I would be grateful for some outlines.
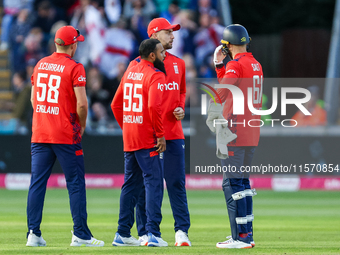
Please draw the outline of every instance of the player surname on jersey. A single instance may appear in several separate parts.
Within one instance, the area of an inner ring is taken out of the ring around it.
[[[38,70],[44,70],[58,72],[63,73],[63,71],[65,67],[65,65],[63,65],[51,63],[42,62],[42,64],[41,62],[38,68]]]
[[[48,106],[46,109],[46,105],[40,105],[38,104],[36,108],[36,112],[44,113],[49,114],[58,115],[59,113],[59,107]]]
[[[123,115],[123,123],[133,123],[142,124],[143,122],[143,116],[139,116],[127,115]]]

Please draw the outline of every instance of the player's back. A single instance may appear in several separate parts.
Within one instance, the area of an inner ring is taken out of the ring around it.
[[[34,69],[34,72],[31,78],[32,85],[34,86],[33,103],[34,112],[33,113],[32,136],[32,142],[37,143],[75,144],[81,142],[80,127],[77,111],[77,103],[74,91],[74,87],[78,87],[85,86],[86,82],[86,77],[83,65],[73,60],[68,54],[60,53],[53,53],[53,54],[40,60]]]
[[[185,102],[186,85],[185,76],[185,64],[183,60],[170,53],[166,52],[166,56],[164,60],[164,64],[166,72],[165,81],[164,87],[162,89],[164,94],[162,107],[163,113],[163,119],[165,132],[165,136],[166,140],[184,139],[184,136],[181,121],[178,121],[174,115],[173,112],[175,108],[180,107],[185,108],[184,102]],[[130,62],[127,70],[141,62],[141,57],[139,56]],[[184,97],[184,100],[181,100],[181,93]]]
[[[156,130],[154,129],[155,125],[159,125],[159,123],[153,123],[154,119],[150,114],[150,107],[158,107],[160,111],[162,100],[162,89],[164,85],[164,74],[159,70],[152,66],[150,62],[142,60],[137,65],[129,67],[124,75],[119,89],[123,92],[123,129],[124,151],[132,151],[151,148],[155,146],[157,142]],[[150,88],[157,93],[157,98],[153,98],[155,94],[150,94]],[[159,112],[159,117],[161,116],[161,112]]]
[[[241,90],[244,97],[244,115],[233,115],[233,106],[234,102],[232,93],[228,93],[227,99],[224,107],[223,114],[229,122],[230,130],[238,135],[238,137],[228,145],[234,146],[257,146],[258,144],[260,133],[260,115],[253,115],[248,106],[248,88],[252,88],[252,95],[251,95],[253,107],[260,110],[262,106],[262,91],[263,75],[262,68],[259,62],[255,59],[251,53],[240,53],[235,56],[235,59],[229,62],[226,67],[226,74],[231,74],[230,77],[238,76],[238,77],[235,85]],[[228,79],[223,81],[229,83]],[[231,123],[238,123],[232,125]],[[250,125],[248,124],[251,119]],[[232,77],[231,80],[235,80]]]

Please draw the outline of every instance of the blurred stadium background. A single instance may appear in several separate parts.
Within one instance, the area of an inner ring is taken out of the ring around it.
[[[4,187],[10,183],[26,186],[30,171],[30,142],[32,110],[30,104],[30,78],[34,66],[38,60],[54,51],[53,37],[57,29],[68,23],[80,29],[86,40],[79,45],[75,59],[85,65],[87,73],[87,91],[89,102],[88,123],[82,145],[86,153],[85,161],[88,174],[123,174],[123,159],[121,131],[111,112],[110,103],[129,61],[138,56],[138,44],[147,37],[146,28],[152,18],[161,16],[173,23],[180,23],[182,27],[175,35],[174,48],[169,51],[186,61],[187,90],[186,116],[182,123],[186,137],[186,172],[190,172],[190,146],[197,147],[195,136],[207,130],[198,122],[190,121],[190,113],[200,112],[200,93],[195,79],[207,79],[216,77],[212,61],[213,50],[219,43],[224,27],[231,23],[240,23],[247,28],[252,39],[250,50],[263,66],[265,78],[299,78],[305,78],[300,87],[308,88],[312,93],[312,120],[299,120],[299,127],[284,129],[278,124],[271,128],[269,122],[262,128],[260,142],[253,164],[287,165],[292,164],[340,164],[338,153],[340,147],[337,141],[340,135],[339,101],[339,79],[323,79],[340,77],[339,59],[340,7],[335,0],[266,1],[176,0],[4,0],[1,5],[0,84],[0,186]],[[308,173],[308,178],[314,176],[332,178],[318,180],[317,188],[340,190],[340,170],[330,173]],[[96,179],[101,176],[93,176],[92,182],[101,187],[120,186],[121,175],[118,179]],[[271,84],[264,82],[264,107],[271,107]],[[214,160],[214,138],[209,134],[203,145]],[[295,118],[298,110],[295,106],[288,106],[286,119]],[[61,169],[57,163],[53,173],[62,174]],[[202,188],[208,188],[210,180],[202,181]],[[277,110],[271,117],[275,119],[281,119]],[[200,188],[196,179],[192,182],[195,188]],[[276,86],[293,86],[290,82]],[[266,188],[272,188],[269,179]]]
[[[228,223],[222,192],[201,190],[221,189],[222,175],[190,175],[191,149],[197,146],[195,138],[201,132],[207,132],[206,127],[190,119],[190,114],[200,112],[200,92],[194,80],[216,78],[212,60],[213,51],[219,43],[224,26],[238,22],[246,27],[252,39],[250,50],[262,65],[265,78],[308,78],[311,82],[304,82],[302,86],[311,90],[313,98],[311,109],[317,109],[316,118],[300,121],[300,127],[284,129],[280,126],[265,125],[262,129],[260,142],[254,158],[254,165],[327,164],[339,165],[340,138],[339,95],[340,61],[340,0],[298,0],[294,1],[270,0],[115,0],[3,0],[0,4],[1,27],[0,60],[0,189],[0,206],[1,224],[7,235],[2,237],[10,254],[20,253],[20,247],[14,251],[10,246],[17,244],[17,236],[21,234],[24,245],[26,192],[11,190],[28,189],[30,174],[30,143],[32,110],[30,104],[30,77],[38,60],[54,51],[53,35],[60,26],[70,24],[78,28],[85,37],[85,42],[79,44],[75,59],[85,65],[87,73],[87,91],[89,102],[88,122],[83,141],[87,188],[103,188],[89,191],[89,219],[94,233],[104,233],[107,241],[113,237],[117,219],[119,191],[110,188],[120,188],[123,181],[123,156],[121,131],[113,116],[109,106],[129,61],[138,56],[138,43],[147,38],[146,27],[153,17],[165,17],[172,23],[180,23],[182,27],[175,35],[174,47],[170,52],[184,59],[186,64],[187,87],[186,116],[182,123],[186,138],[186,158],[187,188],[195,190],[188,193],[189,206],[193,217],[191,238],[204,242],[204,234],[211,225],[217,230],[205,245],[213,246],[228,233]],[[260,190],[264,189],[262,198],[255,197],[255,213],[260,217],[254,227],[258,229],[260,244],[280,249],[258,251],[271,254],[302,251],[306,253],[327,254],[325,247],[331,247],[334,253],[339,253],[339,249],[335,249],[338,221],[336,214],[339,198],[333,191],[340,191],[340,171],[330,171],[280,176],[271,174],[254,176],[251,180],[254,187]],[[46,230],[53,231],[60,221],[60,229],[69,231],[70,219],[65,220],[69,213],[65,189],[46,192],[54,199],[64,196],[62,207],[58,207],[61,201],[51,199],[45,207]],[[48,184],[50,188],[65,188],[65,182],[58,162]],[[171,213],[166,196],[164,204],[165,239],[173,238]],[[203,145],[205,156],[216,160],[214,137],[208,133]],[[264,102],[268,109],[271,104],[271,86],[265,83]],[[292,105],[288,109],[286,119],[293,119],[298,109]],[[198,250],[194,253],[215,253],[217,250]],[[286,242],[273,240],[281,235]],[[64,236],[56,239],[67,243]],[[44,237],[53,239],[53,232]],[[290,193],[282,193],[276,191],[299,191]],[[53,248],[47,253],[56,253]],[[294,246],[299,250],[288,250]],[[315,249],[304,250],[307,246]],[[303,189],[320,191],[300,191]],[[272,118],[281,118],[273,114]]]

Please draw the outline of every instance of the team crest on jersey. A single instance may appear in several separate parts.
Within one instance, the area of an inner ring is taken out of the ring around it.
[[[179,72],[178,68],[177,63],[174,63],[174,70],[176,74],[179,74]]]

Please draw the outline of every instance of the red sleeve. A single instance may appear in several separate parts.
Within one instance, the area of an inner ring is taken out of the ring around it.
[[[120,84],[116,92],[111,104],[111,108],[116,120],[121,128],[123,129],[123,87],[122,83],[123,79],[122,79]]]
[[[235,61],[231,61],[227,63],[226,67],[222,66],[221,68],[216,68],[217,77],[220,84],[236,84],[239,77],[242,77],[241,70],[238,63]],[[221,99],[222,103],[225,102],[226,99],[228,95],[229,91],[228,89],[217,89],[217,92]]]
[[[165,84],[165,77],[163,73],[159,72],[157,72],[151,77],[149,89],[148,94],[148,106],[149,114],[151,121],[153,127],[156,133],[156,138],[160,138],[164,136],[163,122],[162,117],[162,100],[163,92],[158,85],[159,84]]]
[[[185,107],[186,91],[186,77],[185,73],[186,75],[185,64],[183,60],[182,69],[182,77],[180,87],[180,99],[179,108],[180,106],[183,110]]]
[[[86,86],[86,77],[85,70],[83,65],[79,63],[79,64],[76,65],[72,71],[72,81],[73,87],[81,87]]]

